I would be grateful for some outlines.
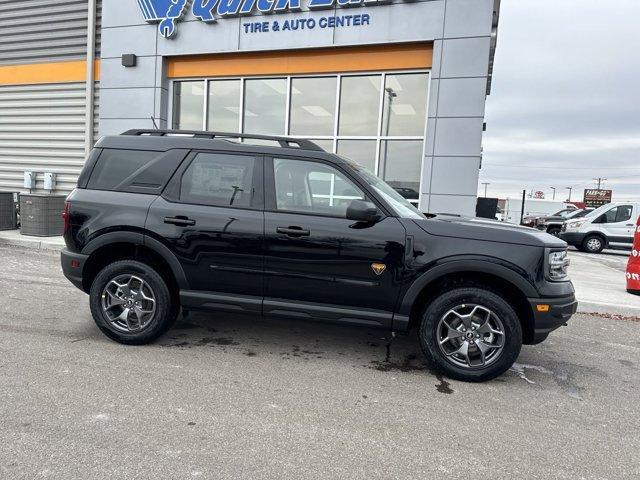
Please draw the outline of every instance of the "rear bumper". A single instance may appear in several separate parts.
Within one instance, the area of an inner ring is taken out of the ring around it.
[[[571,232],[561,232],[560,238],[569,244],[569,245],[578,246],[582,245],[582,243],[586,235],[585,233]]]
[[[567,323],[568,320],[576,313],[578,304],[574,294],[569,296],[554,298],[542,298],[528,299],[534,315],[534,342],[538,340],[543,339],[552,331]]]
[[[70,252],[65,247],[61,252],[61,264],[64,275],[74,286],[84,291],[83,284],[83,272],[86,261],[88,259],[88,255]]]

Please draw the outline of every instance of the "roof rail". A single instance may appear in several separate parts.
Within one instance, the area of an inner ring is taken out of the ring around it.
[[[276,142],[283,148],[297,148],[305,150],[320,151],[325,151],[319,146],[310,140],[277,136],[223,132],[217,132],[182,130],[158,129],[133,129],[122,133],[122,135],[133,136],[192,136],[193,138],[216,139],[232,139],[236,138],[246,139],[269,140]]]

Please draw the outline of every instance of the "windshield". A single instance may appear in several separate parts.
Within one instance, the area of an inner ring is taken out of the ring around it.
[[[606,204],[594,210],[587,214],[584,218],[598,216],[603,213],[607,211],[611,208],[611,204]]]
[[[422,219],[426,218],[420,211],[385,182],[368,170],[356,164],[352,163],[352,165],[366,182],[370,186],[391,206],[396,214],[403,218]]]

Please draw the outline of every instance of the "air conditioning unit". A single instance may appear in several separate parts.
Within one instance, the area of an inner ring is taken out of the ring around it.
[[[13,230],[17,228],[16,213],[16,208],[14,198],[17,194],[13,192],[0,192],[0,230]]]
[[[58,236],[63,234],[64,222],[62,215],[64,211],[64,203],[67,196],[61,195],[31,194],[22,194],[20,197],[20,216],[21,224],[20,231],[22,235],[37,236]]]

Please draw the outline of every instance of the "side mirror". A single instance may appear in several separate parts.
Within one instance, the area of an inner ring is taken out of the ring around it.
[[[349,205],[346,212],[346,217],[347,219],[359,222],[366,222],[370,223],[375,222],[381,218],[377,208],[373,203],[361,200],[353,200]]]

